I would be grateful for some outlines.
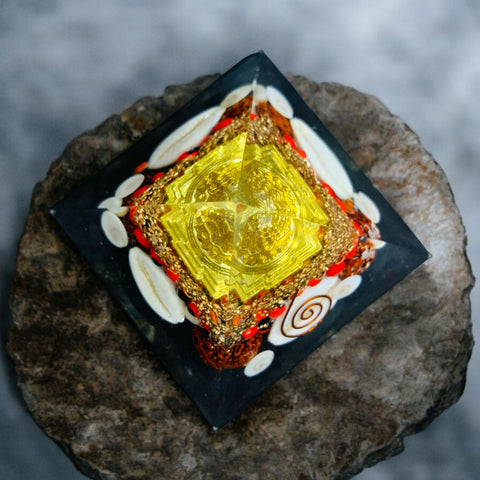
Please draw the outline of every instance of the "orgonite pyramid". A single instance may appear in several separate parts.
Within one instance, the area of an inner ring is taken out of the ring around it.
[[[192,398],[212,426],[220,427],[237,415],[265,389],[428,257],[428,253],[286,80],[262,52],[243,60],[159,127],[147,135],[51,210],[55,217],[119,301],[164,364]]]

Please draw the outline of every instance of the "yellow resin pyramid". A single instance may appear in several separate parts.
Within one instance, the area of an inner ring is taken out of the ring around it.
[[[305,261],[320,251],[322,247],[322,228],[329,219],[311,190],[294,167],[285,160],[279,150],[272,144],[262,146],[247,142],[247,133],[244,132],[225,143],[217,146],[186,170],[184,174],[167,185],[165,189],[167,199],[162,208],[167,211],[158,218],[170,237],[172,244],[195,279],[203,285],[214,300],[235,292],[243,302],[263,290],[270,289],[302,267]]]

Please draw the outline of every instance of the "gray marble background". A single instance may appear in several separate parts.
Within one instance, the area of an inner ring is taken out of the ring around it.
[[[7,296],[14,265],[15,250],[27,214],[30,194],[35,183],[43,178],[51,161],[60,154],[68,141],[144,95],[160,95],[167,85],[187,82],[206,73],[223,72],[246,55],[263,48],[282,71],[302,74],[315,81],[336,81],[377,96],[416,131],[448,175],[469,236],[469,254],[475,271],[480,272],[479,192],[480,168],[480,2],[473,0],[375,0],[228,1],[148,0],[138,1],[116,0],[0,0],[0,281],[2,338],[8,321]],[[470,365],[466,390],[460,402],[436,420],[426,431],[407,439],[405,452],[358,475],[360,480],[464,480],[480,478],[480,358],[476,348]],[[12,379],[11,366],[2,349],[0,372],[0,480],[85,479],[28,417]],[[478,287],[472,292],[474,331],[478,337],[480,316]]]

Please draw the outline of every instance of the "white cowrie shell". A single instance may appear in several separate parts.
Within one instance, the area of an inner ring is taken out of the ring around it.
[[[315,171],[323,181],[330,185],[336,195],[343,199],[352,198],[354,192],[352,184],[346,171],[338,158],[319,135],[305,122],[301,119],[296,117],[291,120],[291,124],[297,145],[306,153],[308,161]]]
[[[372,199],[362,192],[356,192],[353,196],[353,200],[356,207],[371,220],[375,223],[379,223],[381,218],[380,212],[378,208]]]
[[[116,216],[121,217],[125,216],[129,211],[129,207],[125,206],[122,206],[117,209],[111,209],[110,211],[116,215]]]
[[[129,210],[128,206],[123,206],[121,198],[113,197],[108,197],[99,204],[97,208],[102,209],[106,209],[118,216],[124,216]]]
[[[284,95],[276,88],[272,86],[266,86],[266,92],[267,98],[270,103],[280,114],[289,119],[293,118],[294,113],[293,108],[290,103]]]
[[[256,84],[254,90],[254,102],[257,103],[265,102],[268,100],[266,88],[264,85],[260,84]]]
[[[136,191],[140,186],[143,182],[145,178],[143,174],[135,174],[122,182],[117,188],[115,192],[114,196],[120,199],[122,199],[130,195]]]
[[[128,235],[126,230],[123,224],[119,218],[113,213],[108,210],[102,213],[101,220],[101,226],[104,233],[107,238],[115,247],[120,248],[125,248],[128,244]]]
[[[248,84],[239,87],[233,90],[224,98],[220,104],[220,107],[225,108],[225,109],[230,107],[244,98],[252,92],[253,88],[252,84]]]
[[[187,152],[198,146],[220,119],[225,111],[225,107],[212,107],[198,114],[183,124],[167,136],[156,148],[150,157],[148,167],[151,169],[157,169],[162,168],[175,162],[182,153]]]
[[[123,201],[119,198],[115,197],[109,197],[105,199],[96,207],[100,209],[105,209],[109,210],[117,208],[121,206]]]
[[[378,250],[382,248],[386,245],[386,242],[382,240],[378,239],[372,239],[372,237],[369,241],[372,245],[375,250]]]
[[[133,277],[143,297],[147,303],[157,314],[170,323],[175,324],[180,323],[184,321],[184,304],[177,294],[173,283],[159,266],[155,265],[151,257],[138,247],[133,247],[129,252],[129,262]]]

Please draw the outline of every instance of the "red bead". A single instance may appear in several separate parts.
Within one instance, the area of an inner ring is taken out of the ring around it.
[[[146,169],[148,165],[148,162],[143,162],[134,169],[134,173],[139,173]]]
[[[246,339],[253,337],[258,331],[258,327],[256,325],[252,327],[251,327],[242,333],[243,338]]]
[[[358,239],[355,239],[354,243],[350,251],[345,255],[344,259],[348,259],[353,257],[355,254],[357,249],[358,243]]]
[[[356,229],[359,236],[363,236],[364,234],[361,228],[358,224],[358,223],[354,221],[353,224],[354,228]]]
[[[137,197],[147,190],[150,186],[151,185],[144,185],[144,186],[138,189],[132,194],[131,198],[135,198]]]
[[[190,155],[186,152],[183,153],[178,157],[176,161],[179,162],[183,160],[189,156]]]
[[[257,117],[257,115],[253,113],[252,114],[251,112],[249,117],[251,121],[255,120]]]
[[[327,270],[326,275],[327,276],[329,277],[334,276],[341,272],[345,267],[345,262],[343,261],[339,263],[333,265]]]
[[[164,172],[162,171],[161,171],[157,173],[153,176],[152,180],[155,181],[164,176]]]
[[[339,198],[335,197],[334,198],[336,202],[342,210],[342,212],[343,210],[346,214],[347,210],[345,206],[341,200]]]
[[[134,218],[137,206],[131,206],[130,209],[129,213],[129,217],[132,223],[136,223]]]
[[[353,248],[345,255],[344,260],[350,259],[351,258],[355,255],[356,249],[355,247]]]
[[[322,181],[321,184],[323,188],[325,188],[332,197],[336,198],[335,194],[332,188],[326,183]]]
[[[133,232],[137,240],[140,245],[146,248],[150,248],[150,245],[148,241],[143,235],[142,230],[141,232],[140,228],[135,228]]]
[[[268,315],[268,311],[264,309],[262,309],[255,312],[255,318],[257,322],[258,322],[264,318],[266,318]]]
[[[319,282],[320,284],[321,279],[313,279],[308,282],[308,286],[312,286],[310,287],[316,286]]]
[[[230,118],[226,118],[215,125],[214,129],[213,127],[213,132],[215,132],[224,128],[229,125],[232,121],[234,119]]]
[[[296,143],[292,137],[288,135],[284,135],[283,137],[286,142],[290,144],[292,148],[297,149]]]
[[[282,306],[272,310],[269,312],[269,316],[272,318],[276,318],[280,316],[284,313],[286,309],[286,305],[284,305]]]
[[[306,151],[304,151],[301,149],[297,149],[297,154],[298,152],[299,156],[305,159],[307,156],[305,152]]]
[[[165,265],[164,261],[159,257],[153,248],[151,248],[149,253],[152,258],[160,264],[163,265]]]
[[[169,269],[165,269],[165,272],[168,277],[174,282],[178,281],[179,277],[179,275],[178,273],[174,271]]]
[[[188,306],[192,312],[195,317],[198,317],[198,314],[199,310],[197,305],[193,302],[189,302],[188,305]]]

